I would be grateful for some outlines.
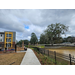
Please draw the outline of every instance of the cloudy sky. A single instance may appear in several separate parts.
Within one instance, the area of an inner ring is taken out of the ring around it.
[[[75,10],[71,9],[8,9],[10,10],[4,9],[0,9],[0,32],[9,31],[16,31],[16,40],[21,40],[22,38],[22,40],[26,39],[30,40],[31,36],[31,33],[34,32],[38,38],[39,39],[41,33],[43,33],[45,29],[46,29],[49,24],[54,23],[54,24],[57,23],[61,23],[67,25],[65,26],[69,26],[69,30],[66,34],[66,37],[70,35],[73,36],[75,36]],[[63,37],[65,36],[63,35],[62,35]]]

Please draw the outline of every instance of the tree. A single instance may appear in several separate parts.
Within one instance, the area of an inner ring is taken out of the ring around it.
[[[24,40],[19,40],[21,41],[17,42],[17,46],[18,45],[22,46],[22,41]]]
[[[29,41],[28,40],[24,40],[24,44],[28,45]]]
[[[71,43],[75,42],[75,37],[73,36],[69,36],[66,38],[64,38],[64,41],[66,39],[66,42],[70,42]]]
[[[40,44],[48,44],[48,38],[46,34],[41,34],[40,39]]]
[[[40,39],[40,44],[45,44],[45,35],[43,34],[41,34]]]
[[[30,42],[31,44],[35,44],[39,42],[38,41],[37,37],[35,33],[31,33],[31,37]]]
[[[17,42],[17,46],[18,45],[22,46],[22,41],[24,41],[24,44],[28,45],[29,41],[27,40],[19,40],[21,41]]]
[[[65,34],[65,31],[68,31],[68,26],[66,26],[63,24],[58,23],[54,24],[48,25],[47,30],[46,28],[45,33],[48,37],[51,44],[53,45],[55,41],[54,39],[57,38],[56,40],[58,40],[58,42],[61,36],[61,34]]]

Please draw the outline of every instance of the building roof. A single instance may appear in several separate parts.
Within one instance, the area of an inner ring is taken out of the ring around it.
[[[14,31],[3,31],[6,32],[16,32]]]
[[[4,32],[0,32],[0,34],[4,34]]]
[[[0,32],[0,34],[4,34],[6,32],[14,32],[12,31],[3,31],[5,32]],[[14,33],[16,33],[15,31]]]

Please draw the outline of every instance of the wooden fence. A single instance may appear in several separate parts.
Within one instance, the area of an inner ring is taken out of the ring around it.
[[[36,48],[37,48],[38,51],[42,54],[44,54],[54,59],[55,61],[55,63],[56,65],[57,61],[61,62],[65,62],[71,65],[75,65],[75,60],[74,56],[73,56],[70,54],[62,54],[55,52],[57,51],[52,51],[46,50],[43,48],[33,47]]]

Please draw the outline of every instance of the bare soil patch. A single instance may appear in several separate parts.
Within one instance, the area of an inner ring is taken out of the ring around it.
[[[20,65],[21,62],[25,54],[25,52],[21,52],[23,53],[8,53],[0,55],[0,65]]]

